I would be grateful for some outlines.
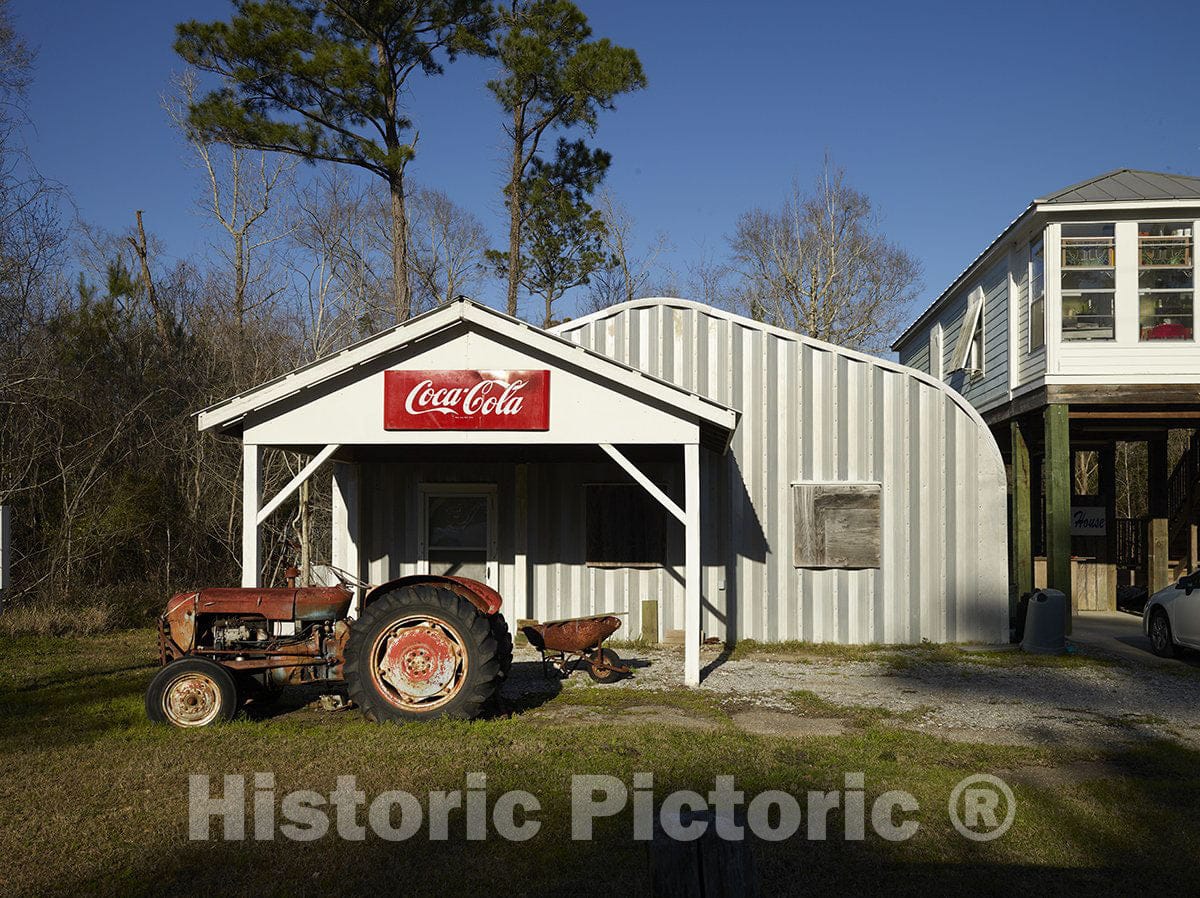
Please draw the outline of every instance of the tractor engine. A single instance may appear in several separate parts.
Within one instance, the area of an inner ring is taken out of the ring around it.
[[[216,649],[263,649],[270,637],[269,623],[263,618],[215,618],[211,624],[212,646]]]
[[[341,678],[344,645],[349,632],[347,617],[352,594],[347,588],[316,588],[268,589],[215,588],[177,595],[169,602],[160,622],[160,652],[163,664],[186,656],[203,657],[221,664],[237,674],[243,683],[269,688],[291,683]]]

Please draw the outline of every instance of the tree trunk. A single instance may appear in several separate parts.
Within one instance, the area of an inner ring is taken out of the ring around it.
[[[389,184],[391,200],[392,252],[394,287],[394,296],[397,323],[401,323],[409,318],[411,313],[411,301],[408,276],[408,231],[403,180],[403,174],[391,178]]]
[[[159,304],[155,287],[148,262],[148,246],[143,224],[143,210],[136,210],[136,216],[138,236],[137,241],[132,237],[127,238],[128,242],[132,245],[139,260],[148,302],[151,307],[160,344],[166,349],[170,344],[170,326],[165,312]]]
[[[240,366],[245,334],[246,300],[246,285],[245,234],[239,232],[234,235],[235,311],[236,318],[238,361]]]
[[[523,125],[524,111],[519,105],[514,115],[514,138],[511,177],[508,193],[510,220],[508,259],[507,312],[510,316],[516,317],[518,312],[518,292],[521,262],[522,190],[523,161],[525,137]]]

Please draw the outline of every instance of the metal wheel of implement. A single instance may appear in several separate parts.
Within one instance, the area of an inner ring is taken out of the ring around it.
[[[594,681],[601,683],[610,683],[624,678],[627,674],[610,668],[621,667],[621,659],[613,649],[604,648],[598,653],[604,669],[598,669],[593,663],[587,666],[588,673]],[[592,660],[596,660],[594,655]]]

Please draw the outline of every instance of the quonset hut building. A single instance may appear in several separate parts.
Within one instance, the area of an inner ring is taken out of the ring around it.
[[[683,631],[686,681],[698,682],[701,639],[864,643],[1007,642],[1009,631],[1004,464],[994,438],[972,405],[931,375],[679,298],[635,300],[545,331],[466,299],[455,301],[198,413],[200,428],[239,436],[244,444],[243,585],[258,585],[262,563],[258,527],[302,481],[329,463],[334,477],[331,564],[371,584],[414,573],[455,573],[484,580],[503,594],[510,627],[520,619],[550,620],[612,612],[627,613],[627,633],[663,637]],[[276,497],[261,495],[261,457],[268,446],[311,454],[313,462]]]

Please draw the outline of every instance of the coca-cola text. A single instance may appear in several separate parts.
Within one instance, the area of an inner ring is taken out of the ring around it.
[[[489,371],[448,370],[444,371],[385,371],[385,430],[547,430],[549,426],[549,371]]]

